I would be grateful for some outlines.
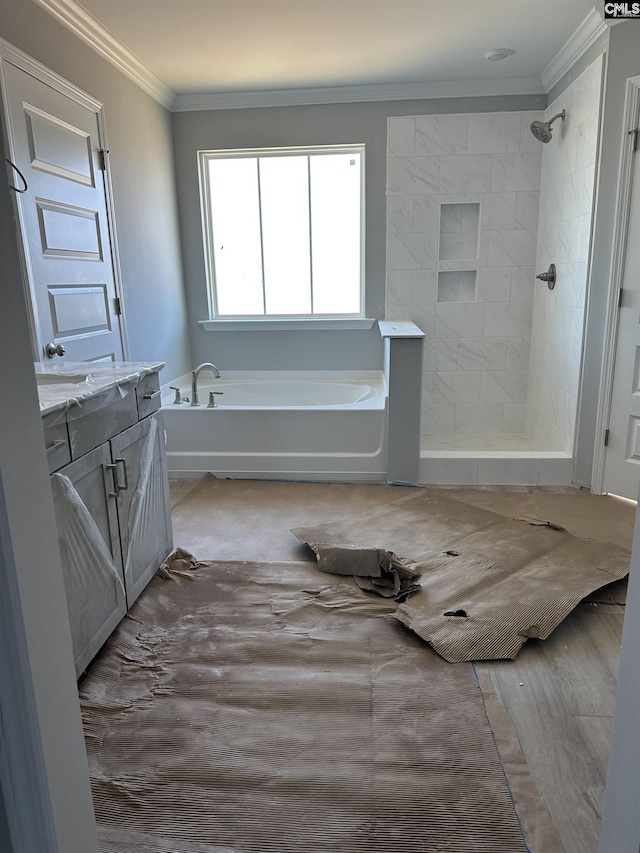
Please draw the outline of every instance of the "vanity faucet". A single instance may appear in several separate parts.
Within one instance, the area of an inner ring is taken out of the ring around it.
[[[190,406],[200,406],[198,395],[197,382],[200,373],[206,369],[210,369],[214,374],[215,378],[220,378],[220,372],[214,364],[210,363],[201,363],[192,373],[192,392]]]

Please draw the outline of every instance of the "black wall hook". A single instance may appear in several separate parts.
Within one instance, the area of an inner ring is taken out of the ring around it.
[[[21,179],[24,185],[24,189],[20,189],[13,185],[9,184],[10,189],[11,189],[18,193],[25,193],[28,188],[28,184],[23,174],[17,166],[10,160],[6,157],[6,162],[15,170]]]

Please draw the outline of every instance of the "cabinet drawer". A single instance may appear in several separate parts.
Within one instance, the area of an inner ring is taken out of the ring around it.
[[[60,413],[55,414],[43,417],[43,424],[49,473],[55,472],[71,461],[71,453],[66,421],[59,422],[60,418]]]
[[[72,459],[77,459],[89,451],[99,446],[115,435],[137,422],[138,418],[135,390],[131,388],[128,392],[103,406],[97,401],[98,407],[91,411],[86,411],[88,405],[76,412],[69,410],[68,417],[68,428]]]
[[[159,410],[161,406],[161,399],[159,377],[157,372],[143,377],[138,384],[136,388],[136,392],[138,411],[138,418],[141,420],[147,416]]]

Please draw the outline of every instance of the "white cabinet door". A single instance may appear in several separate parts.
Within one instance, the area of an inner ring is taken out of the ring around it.
[[[111,440],[112,461],[117,465],[118,482],[121,487],[118,498],[118,512],[127,602],[130,608],[172,549],[172,537],[166,456],[164,445],[164,431],[162,415],[158,412],[126,430]]]
[[[114,275],[114,257],[107,213],[104,173],[101,169],[99,107],[91,109],[56,90],[5,59],[3,63],[6,105],[11,154],[27,182],[28,190],[17,195],[22,237],[31,290],[31,298],[39,358],[46,359],[46,344],[61,345],[67,350],[64,359],[71,361],[122,360],[123,350]],[[12,181],[19,189],[21,182],[16,172]]]
[[[105,443],[51,476],[51,481],[76,670],[78,676],[84,671],[126,612],[126,602],[123,582],[114,481],[109,444]]]

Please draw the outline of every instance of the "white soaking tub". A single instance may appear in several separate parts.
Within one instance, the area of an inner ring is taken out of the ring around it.
[[[382,371],[224,372],[219,380],[204,371],[198,381],[199,407],[192,407],[189,402],[175,403],[175,393],[168,385],[179,387],[181,396],[191,399],[191,373],[163,387],[162,405],[167,436],[167,456],[170,476],[174,478],[198,477],[209,471],[221,477],[241,478],[334,481],[364,481],[383,482],[386,478],[386,388]],[[216,408],[208,408],[209,391],[222,392],[215,395]]]

